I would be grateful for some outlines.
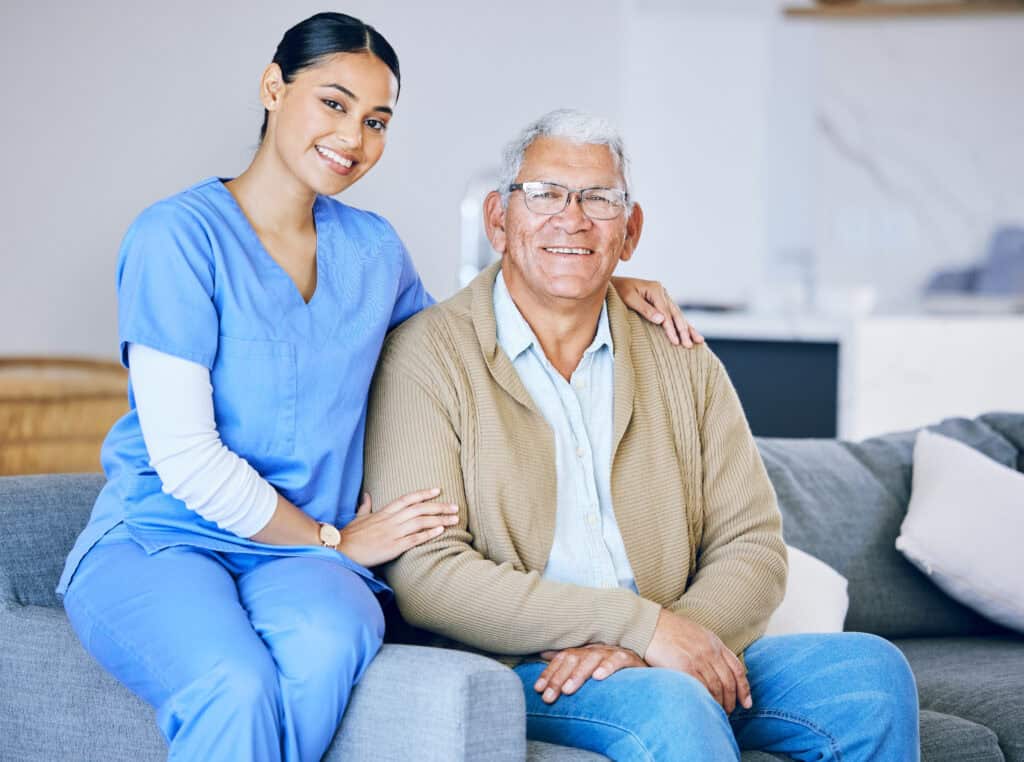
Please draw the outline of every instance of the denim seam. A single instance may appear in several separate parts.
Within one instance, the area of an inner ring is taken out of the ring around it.
[[[598,725],[615,729],[633,738],[650,762],[655,762],[653,757],[640,738],[630,729],[610,722],[572,715],[566,714],[557,714],[549,712],[541,713],[535,713],[527,711],[525,716],[540,719],[555,719],[576,721]]]
[[[92,619],[92,630],[101,629],[108,638],[119,647],[132,654],[169,695],[173,694],[172,688],[150,661],[148,657],[133,646],[116,637],[112,629],[107,626],[95,613],[94,609],[80,600],[77,605]],[[91,647],[92,635],[90,630],[89,647]]]
[[[833,756],[841,762],[843,756],[833,735],[806,718],[787,712],[776,710],[751,710],[744,713],[740,720],[752,717],[780,719],[801,725],[828,740]]]

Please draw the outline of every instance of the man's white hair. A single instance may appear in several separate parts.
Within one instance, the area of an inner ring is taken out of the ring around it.
[[[545,114],[530,124],[511,142],[504,149],[502,166],[499,176],[498,189],[503,205],[507,207],[510,192],[508,187],[515,182],[521,168],[526,151],[535,140],[542,137],[553,137],[584,145],[608,145],[622,177],[625,191],[629,194],[630,186],[629,162],[623,139],[615,127],[606,119],[577,110],[567,109],[558,109]],[[631,197],[628,206],[633,206]]]

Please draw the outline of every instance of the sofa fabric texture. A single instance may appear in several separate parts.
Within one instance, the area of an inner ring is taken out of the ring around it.
[[[759,447],[779,498],[786,542],[825,561],[849,580],[850,607],[845,629],[873,632],[892,639],[908,658],[916,677],[921,701],[922,759],[926,762],[1001,760],[1024,762],[1024,640],[946,597],[895,550],[894,543],[909,501],[914,431],[854,443],[825,440],[759,440]],[[54,590],[65,558],[104,481],[100,474],[0,477],[0,676],[0,761],[39,762],[102,760],[141,762],[164,759],[167,751],[149,708],[104,672],[78,644]],[[326,760],[599,760],[601,755],[525,740],[522,691],[517,676],[499,663],[472,653],[387,643],[358,687]],[[999,462],[1024,472],[1024,414],[990,414],[974,420],[952,419],[930,428],[966,443]],[[745,752],[743,762],[778,760],[767,753]]]

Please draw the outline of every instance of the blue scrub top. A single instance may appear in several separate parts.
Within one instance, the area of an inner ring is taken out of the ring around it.
[[[307,304],[289,275],[268,254],[233,196],[219,178],[210,178],[145,210],[130,227],[121,246],[117,270],[121,361],[127,368],[127,345],[135,342],[206,366],[211,372],[216,423],[223,443],[250,463],[280,493],[317,520],[343,526],[353,518],[360,497],[366,410],[370,383],[387,330],[434,302],[425,290],[398,235],[384,218],[319,195],[312,206],[317,235],[317,287]],[[149,554],[177,544],[222,551],[274,555],[315,555],[335,560],[361,574],[375,591],[387,588],[371,572],[339,553],[322,547],[283,547],[257,543],[220,529],[162,490],[162,483],[149,462],[129,384],[130,411],[114,425],[103,445],[101,459],[108,481],[97,499],[90,520],[68,557],[57,592],[63,595],[83,555],[115,526],[129,533]]]

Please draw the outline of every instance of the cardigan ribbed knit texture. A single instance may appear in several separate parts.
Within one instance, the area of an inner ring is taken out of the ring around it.
[[[405,493],[436,486],[443,490],[439,500],[458,504],[460,521],[437,538],[412,549],[383,569],[407,622],[496,655],[522,655],[592,643],[615,644],[645,655],[663,607],[710,628],[738,655],[761,634],[784,592],[787,564],[775,496],[732,385],[718,359],[704,346],[689,350],[670,345],[662,331],[625,307],[612,287],[607,294],[608,313],[615,349],[612,502],[639,593],[622,588],[588,588],[542,578],[554,537],[557,488],[553,435],[497,342],[492,293],[498,262],[450,299],[412,317],[390,335],[381,356],[369,403],[365,485],[378,509]]]

